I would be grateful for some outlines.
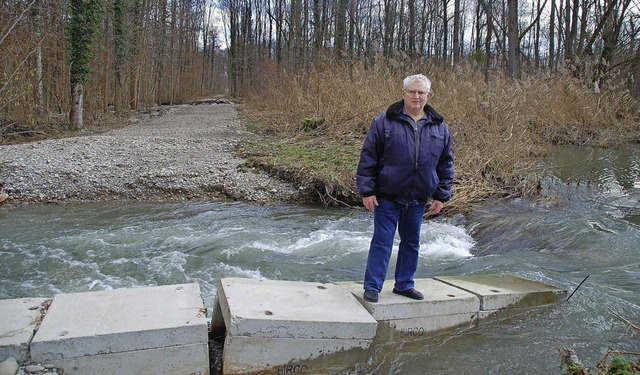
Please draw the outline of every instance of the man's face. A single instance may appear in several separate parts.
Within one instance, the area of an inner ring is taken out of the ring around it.
[[[415,81],[410,83],[406,89],[403,89],[403,97],[405,106],[408,110],[417,111],[421,110],[426,104],[431,95],[431,93],[427,91],[425,83],[419,81]]]

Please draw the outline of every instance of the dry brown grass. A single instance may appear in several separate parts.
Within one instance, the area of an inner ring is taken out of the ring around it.
[[[400,99],[402,78],[407,75],[421,72],[431,78],[434,95],[431,103],[445,118],[453,131],[456,174],[453,199],[447,206],[448,212],[466,212],[487,198],[536,195],[538,191],[542,171],[538,161],[555,144],[571,144],[605,146],[638,139],[638,102],[623,90],[613,90],[596,94],[568,75],[559,74],[552,77],[531,76],[517,82],[494,76],[487,86],[481,71],[470,66],[462,66],[454,69],[431,66],[415,66],[402,69],[380,67],[366,70],[357,65],[340,67],[333,63],[318,64],[306,75],[278,72],[273,68],[263,76],[263,86],[254,87],[247,101],[251,110],[245,112],[257,132],[274,135],[273,143],[252,150],[252,162],[296,176],[297,181],[311,185],[308,171],[321,163],[322,169],[313,174],[314,185],[328,185],[323,201],[336,202],[334,195],[347,204],[357,204],[359,199],[353,187],[358,152],[371,119],[393,102]],[[317,151],[332,144],[347,148],[339,162],[326,163],[321,160],[330,156]],[[302,124],[305,119],[313,119],[318,126],[314,129]],[[285,143],[299,143],[303,148],[281,147]],[[277,156],[276,146],[289,156]],[[334,176],[342,176],[338,182]]]

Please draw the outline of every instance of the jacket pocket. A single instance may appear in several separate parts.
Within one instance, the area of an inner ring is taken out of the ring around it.
[[[443,151],[444,147],[444,136],[439,134],[432,133],[429,138],[429,142],[428,149],[432,157],[439,159]]]

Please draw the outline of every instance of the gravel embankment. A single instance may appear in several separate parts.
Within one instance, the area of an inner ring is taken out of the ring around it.
[[[294,186],[261,172],[238,168],[244,161],[233,154],[238,142],[257,137],[247,131],[237,116],[235,104],[200,104],[168,107],[163,115],[133,121],[129,126],[104,133],[41,141],[32,143],[0,146],[0,183],[4,183],[4,191],[9,197],[6,202],[24,203],[106,200],[115,199],[173,200],[197,198],[214,199],[219,198],[262,203],[295,201],[299,191]]]

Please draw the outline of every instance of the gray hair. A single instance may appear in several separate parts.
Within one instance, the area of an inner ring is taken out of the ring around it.
[[[424,83],[426,88],[427,92],[431,92],[431,82],[427,77],[422,74],[417,74],[415,75],[407,76],[403,81],[403,89],[407,89],[410,83],[415,82],[420,82]]]

